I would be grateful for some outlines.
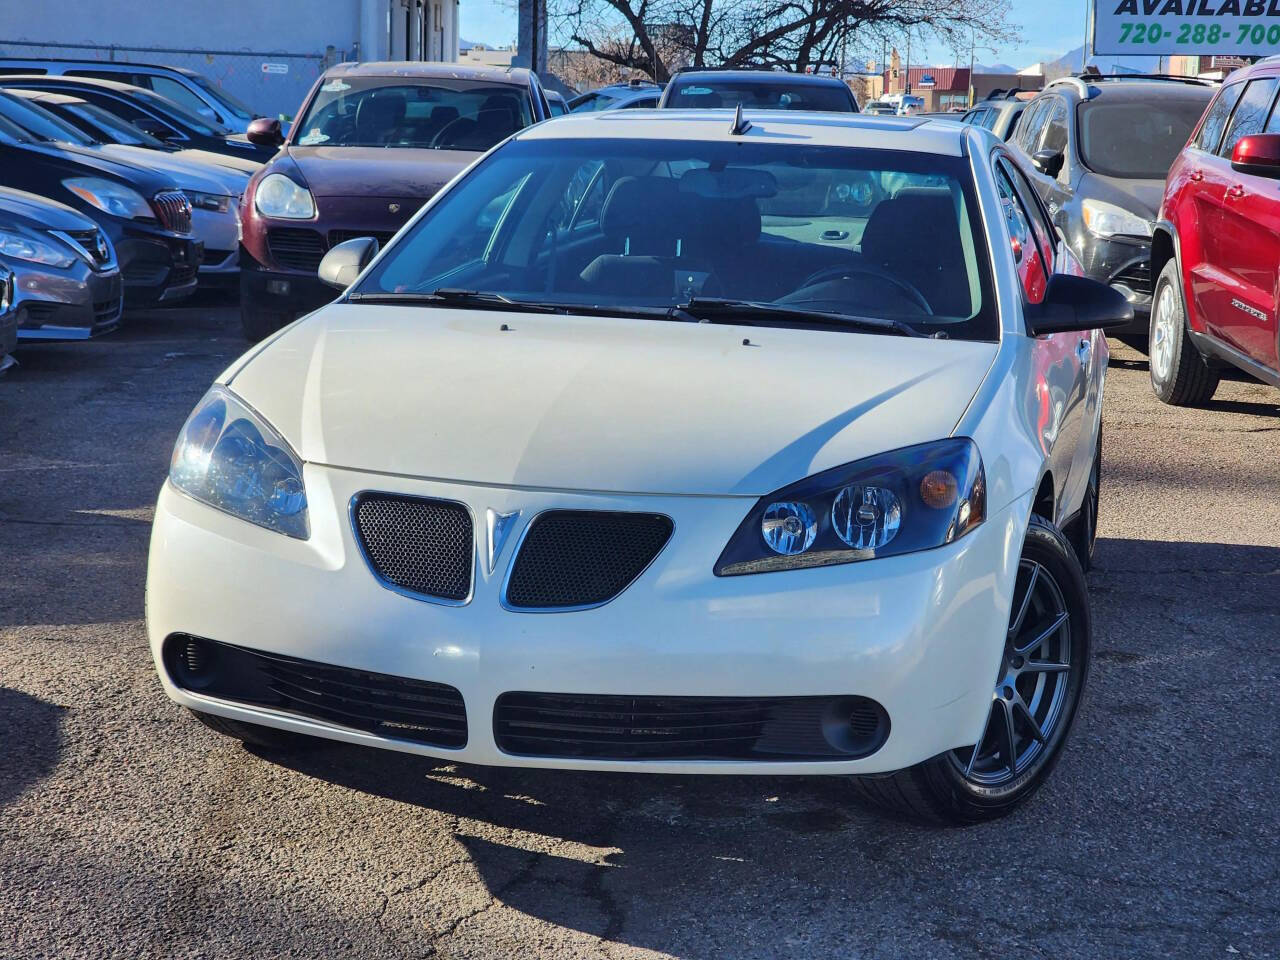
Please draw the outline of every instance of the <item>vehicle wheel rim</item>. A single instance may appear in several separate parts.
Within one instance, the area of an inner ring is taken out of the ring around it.
[[[966,780],[984,787],[1004,786],[1046,758],[1063,722],[1072,665],[1070,616],[1061,589],[1044,565],[1024,558],[1020,563],[1011,617],[988,717],[978,745],[952,751],[951,758]]]
[[[1168,379],[1172,363],[1173,335],[1173,290],[1167,282],[1161,289],[1156,303],[1151,335],[1150,356],[1151,368],[1156,377],[1162,381]]]

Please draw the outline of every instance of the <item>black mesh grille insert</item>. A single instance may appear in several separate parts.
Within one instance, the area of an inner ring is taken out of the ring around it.
[[[1137,293],[1148,296],[1152,294],[1153,288],[1150,263],[1144,260],[1129,265],[1114,276],[1111,282],[1124,284]]]
[[[873,700],[859,696],[757,698],[606,696],[514,692],[501,695],[495,705],[494,730],[497,746],[507,754],[565,758],[634,759],[846,760],[869,755],[885,743],[890,723],[882,707]]]
[[[368,492],[360,496],[353,510],[356,532],[371,567],[381,579],[408,592],[455,602],[465,601],[471,591],[473,563],[473,536],[472,521],[467,509],[457,502]]]
[[[326,250],[323,236],[314,230],[302,228],[272,228],[267,231],[267,241],[270,255],[281,268],[315,272]]]
[[[507,606],[519,608],[547,608],[585,606],[603,603],[618,595],[644,571],[666,544],[674,530],[671,519],[663,515],[617,512],[556,510],[545,512],[534,518],[516,556],[506,591]]]
[[[463,747],[467,741],[466,713],[461,693],[450,685],[346,668],[289,657],[180,634],[166,638],[163,653],[167,672],[178,687],[226,700],[268,707],[382,736],[446,747]]]

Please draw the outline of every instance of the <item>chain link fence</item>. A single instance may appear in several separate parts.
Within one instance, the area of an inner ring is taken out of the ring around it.
[[[77,44],[21,40],[0,40],[0,57],[40,60],[67,59],[157,64],[189,69],[201,74],[258,113],[291,118],[317,77],[332,64],[354,58],[354,51],[339,50],[331,46],[319,53],[237,50],[207,50],[183,48]],[[0,71],[9,69],[0,63]]]

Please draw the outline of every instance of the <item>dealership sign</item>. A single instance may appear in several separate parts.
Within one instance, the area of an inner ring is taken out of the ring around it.
[[[1280,0],[1093,0],[1092,45],[1094,54],[1264,56],[1280,52]]]

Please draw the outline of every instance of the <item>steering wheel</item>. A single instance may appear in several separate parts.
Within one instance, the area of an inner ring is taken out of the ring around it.
[[[889,283],[901,290],[913,304],[917,306],[928,316],[933,316],[932,307],[924,296],[917,288],[880,267],[869,264],[855,265],[839,264],[823,268],[810,275],[800,285],[795,292],[802,290],[819,283],[834,280],[849,279],[856,274],[863,274]]]

